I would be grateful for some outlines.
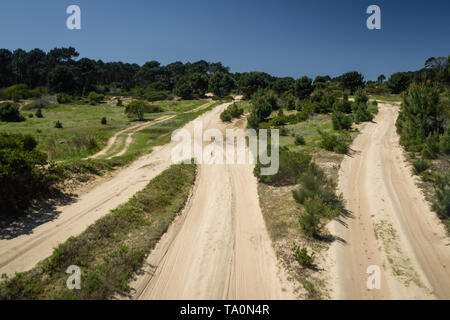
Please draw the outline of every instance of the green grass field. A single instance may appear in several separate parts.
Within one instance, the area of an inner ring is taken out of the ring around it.
[[[19,123],[0,122],[0,132],[31,134],[39,141],[39,149],[48,154],[50,160],[78,160],[94,154],[106,146],[108,139],[116,132],[134,123],[124,113],[125,108],[104,104],[95,106],[80,104],[65,104],[42,110],[44,118],[28,118],[29,114],[34,114],[36,110],[22,111],[27,120]],[[209,101],[203,100],[160,101],[152,103],[163,108],[164,112],[145,115],[146,120],[152,120],[165,115],[178,115],[170,122],[161,124],[136,135],[136,143],[132,144],[130,150],[135,153],[139,146],[146,144],[148,139],[154,138],[156,141],[160,134],[171,132],[177,128],[173,126],[184,124],[186,119],[193,119],[193,116],[202,113],[182,114],[203,105]],[[58,120],[63,124],[63,129],[55,128],[55,124]],[[105,116],[107,120],[107,125],[102,125],[101,120]]]

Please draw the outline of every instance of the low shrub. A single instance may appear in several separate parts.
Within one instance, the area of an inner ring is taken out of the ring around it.
[[[20,113],[18,105],[13,103],[7,102],[0,104],[0,121],[9,122],[21,122],[26,120],[24,116]]]
[[[413,173],[417,175],[429,169],[431,165],[430,164],[427,160],[421,159],[416,159],[413,163]]]
[[[310,268],[314,266],[315,256],[313,252],[310,256],[306,248],[301,248],[296,244],[294,243],[292,250],[292,254],[294,258],[299,264],[299,265],[303,267]]]
[[[36,117],[39,118],[43,118],[44,117],[42,111],[43,110],[39,108],[36,112]]]
[[[24,214],[25,210],[31,205],[32,201],[41,197],[47,194],[52,186],[58,181],[59,171],[57,166],[53,164],[48,166],[47,159],[47,155],[37,150],[37,142],[32,136],[28,135],[12,134],[0,133],[0,208],[0,216],[10,216]]]
[[[103,94],[99,94],[93,91],[89,93],[88,98],[91,103],[100,103],[104,100],[105,96]]]
[[[300,136],[296,136],[294,142],[294,143],[296,146],[305,145],[306,143],[305,139],[303,138],[305,137],[298,135]]]
[[[267,176],[261,175],[261,168],[269,166],[264,166],[258,161],[253,172],[260,182],[265,183],[269,185],[292,185],[297,183],[301,173],[308,168],[311,161],[312,157],[306,153],[294,152],[290,151],[285,148],[280,148],[279,155],[279,169],[276,174]],[[270,146],[268,148],[270,151]]]
[[[72,96],[68,94],[64,93],[60,93],[57,95],[57,99],[58,103],[63,104],[67,104],[72,102],[73,100]]]
[[[337,111],[336,111],[332,113],[332,119],[333,129],[336,130],[350,130],[352,127],[353,122],[352,117],[344,114],[344,113]]]
[[[341,154],[345,154],[348,152],[349,148],[348,136],[342,133],[338,135],[318,130],[318,132],[323,140],[320,142],[320,146],[325,149],[329,151],[332,151]]]
[[[59,120],[55,123],[55,126],[54,127],[58,129],[62,129],[63,127],[62,121],[61,123]]]

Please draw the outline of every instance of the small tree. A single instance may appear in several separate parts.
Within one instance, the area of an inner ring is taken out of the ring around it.
[[[39,118],[43,118],[44,117],[42,113],[42,109],[39,108],[36,112],[36,117]]]
[[[144,116],[146,108],[148,105],[145,101],[141,100],[136,100],[127,105],[125,109],[125,113],[129,118],[136,117],[140,120],[144,120]]]

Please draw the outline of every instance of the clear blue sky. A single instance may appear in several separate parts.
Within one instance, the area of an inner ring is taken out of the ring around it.
[[[19,48],[27,49],[40,48],[46,51],[55,47],[74,46],[82,56],[105,61],[121,61],[141,64],[150,60],[157,60],[164,64],[176,61],[194,61],[202,59],[213,62],[220,61],[231,68],[231,72],[264,71],[277,76],[328,75],[335,76],[347,71],[357,70],[363,73],[367,79],[375,79],[381,73],[388,75],[397,71],[417,70],[423,66],[425,60],[431,56],[448,56],[450,52],[450,0],[444,0],[307,0],[110,0],[3,0],[0,7],[0,47],[12,50]],[[82,31],[69,31],[66,27],[66,7],[72,4],[80,5],[82,12]],[[366,8],[372,4],[380,5],[382,13],[382,30],[369,31],[366,27]]]

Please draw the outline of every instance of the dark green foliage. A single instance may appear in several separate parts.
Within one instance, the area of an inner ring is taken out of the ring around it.
[[[358,89],[355,94],[355,103],[359,105],[363,104],[366,105],[369,99],[366,93],[363,89]]]
[[[99,103],[103,101],[105,97],[103,94],[99,94],[93,91],[89,93],[88,98],[91,103]]]
[[[319,130],[318,131],[322,139],[320,146],[325,149],[329,151],[331,151],[342,154],[346,154],[348,152],[349,146],[349,141],[348,137],[345,133],[335,134],[330,133]]]
[[[63,127],[62,121],[61,123],[59,120],[55,123],[55,126],[54,127],[58,129],[62,129]]]
[[[339,112],[345,113],[347,114],[352,112],[352,105],[350,101],[346,100],[338,100],[340,101],[336,101],[333,106],[333,109]]]
[[[432,208],[438,215],[443,220],[449,230],[450,228],[450,173],[445,173],[447,174],[438,177],[435,184],[435,194],[433,200]]]
[[[407,95],[404,99],[396,124],[398,133],[400,134],[400,144],[404,146],[407,150],[417,152],[422,150],[427,142],[429,150],[424,153],[431,152],[427,156],[432,156],[437,150],[436,144],[439,144],[434,136],[441,135],[444,133],[444,107],[440,100],[438,89],[420,85],[413,85],[409,90]]]
[[[178,86],[174,89],[175,96],[176,95],[182,98],[183,99],[191,99],[193,96],[193,89],[189,82],[182,82],[176,85]]]
[[[294,140],[294,144],[297,146],[304,145],[306,144],[305,140],[303,136],[296,136]]]
[[[332,119],[333,129],[336,130],[350,130],[352,127],[353,121],[352,117],[341,112],[338,111],[334,111],[332,115]]]
[[[305,76],[295,81],[294,86],[294,93],[296,97],[300,99],[304,99],[308,97],[313,92],[312,79],[311,79],[306,76]]]
[[[293,193],[294,198],[299,204],[304,204],[307,199],[317,196],[328,205],[330,205],[336,208],[342,208],[342,199],[335,194],[335,186],[333,182],[327,178],[324,172],[315,164],[311,164],[311,166],[300,175],[299,180],[301,186],[298,190],[294,190]]]
[[[373,115],[366,104],[357,104],[356,102],[352,105],[353,111],[353,118],[355,122],[355,123],[359,123],[373,120]]]
[[[231,118],[239,118],[243,115],[244,111],[243,109],[238,107],[237,104],[232,104],[232,105],[228,107],[225,111],[221,113],[220,117],[223,122],[229,122],[233,119]]]
[[[313,252],[310,256],[306,248],[301,248],[296,244],[294,243],[292,250],[292,252],[294,259],[298,262],[300,266],[308,268],[314,267],[315,255]]]
[[[136,100],[127,105],[125,109],[125,113],[128,117],[132,118],[133,117],[137,117],[139,121],[140,120],[144,120],[145,109],[150,107],[150,105],[144,101],[140,100]]]
[[[105,117],[104,116],[101,120],[101,124],[103,125],[107,125],[107,118]]]
[[[24,210],[28,208],[32,201],[49,192],[50,187],[59,179],[54,175],[56,167],[51,166],[46,169],[47,161],[47,155],[36,150],[37,143],[35,139],[28,135],[6,134],[1,132],[0,137],[0,209],[0,216],[9,216],[23,214]]]
[[[252,104],[253,106],[252,111],[248,119],[248,128],[258,129],[260,123],[266,120],[266,118],[270,116],[272,112],[272,106],[270,103],[270,101],[263,91],[259,90],[257,94],[255,94],[252,100]]]
[[[122,99],[120,97],[119,99],[118,97],[116,106],[118,107],[122,107],[123,105]]]
[[[416,159],[413,163],[413,170],[416,175],[417,175],[429,169],[430,167],[430,163],[427,161],[423,159]]]
[[[299,223],[302,231],[305,235],[307,237],[312,238],[318,235],[320,231],[320,217],[317,215],[305,214],[301,214],[299,217]]]
[[[36,117],[39,118],[44,118],[42,111],[42,109],[38,108],[40,109],[37,109],[36,113]]]
[[[7,102],[0,104],[0,121],[9,122],[21,122],[26,120],[24,116],[21,114],[19,110],[19,106],[15,104]]]
[[[271,185],[291,185],[297,183],[301,173],[308,168],[311,161],[311,156],[305,153],[292,152],[284,148],[280,148],[279,157],[279,168],[278,172],[274,175],[265,176],[261,175],[261,169],[262,165],[259,161],[255,166],[254,173],[259,181]],[[270,150],[270,146],[268,146],[268,150]]]
[[[341,82],[343,88],[349,90],[352,94],[359,88],[363,88],[364,86],[364,77],[359,73],[355,71],[351,72],[349,72],[344,74],[340,76],[337,80]]]
[[[391,76],[387,83],[388,86],[394,94],[398,94],[408,89],[409,86],[411,82],[411,78],[410,74],[402,72],[398,72],[391,75]]]
[[[271,78],[268,74],[260,72],[251,72],[249,73],[245,73],[241,75],[238,81],[238,85],[239,91],[243,94],[245,99],[248,99],[254,95],[258,90],[258,89],[262,89],[266,88],[269,84]]]
[[[209,81],[209,90],[219,97],[224,97],[230,94],[231,92],[235,87],[235,82],[234,80],[229,74],[221,72],[218,72],[213,75]]]

